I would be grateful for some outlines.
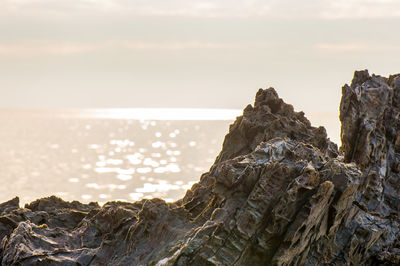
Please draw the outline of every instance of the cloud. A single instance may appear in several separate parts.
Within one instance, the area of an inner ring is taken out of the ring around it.
[[[290,19],[299,18],[340,19],[387,18],[391,17],[400,18],[400,1],[394,0],[307,0],[300,1],[294,0],[240,0],[236,1],[220,0],[193,0],[189,1],[175,0],[63,0],[3,0],[1,12],[35,15],[63,15],[67,16],[73,14],[95,14],[100,13],[137,15],[146,16],[180,16],[203,17],[251,17],[256,16],[260,17],[281,18]]]
[[[322,11],[320,14],[322,18],[333,19],[350,18],[354,19],[373,18],[400,18],[400,1],[390,0],[337,0],[335,1],[330,1],[329,7]]]
[[[126,41],[122,41],[119,45],[125,48],[135,50],[175,50],[198,49],[215,49],[226,48],[236,46],[233,44],[224,43],[206,42],[193,41],[179,42],[161,42],[157,43],[153,42],[148,42]]]
[[[0,43],[0,56],[7,56],[28,57],[44,55],[69,55],[96,52],[114,51],[124,49],[134,51],[154,50],[165,51],[177,51],[191,49],[220,49],[239,46],[236,44],[193,41],[177,42],[150,42],[126,40],[118,41],[111,41],[96,43],[80,43],[76,42],[72,43],[51,41],[49,40],[43,41],[29,41],[21,43],[11,44],[4,44]]]
[[[94,50],[93,49],[93,45],[77,44],[69,44],[65,43],[57,44],[53,42],[43,41],[31,41],[26,43],[20,44],[0,44],[0,55],[13,56],[20,56],[24,57],[29,56],[33,56],[45,54],[54,55],[66,55],[82,53]]]
[[[117,10],[121,7],[118,5],[118,1],[114,0],[70,0],[66,1],[60,0],[3,0],[2,7],[3,12],[17,13],[28,14],[48,14],[52,13],[57,14],[85,11],[103,11],[101,10],[108,11]]]
[[[395,52],[400,51],[400,47],[398,46],[391,45],[377,44],[355,43],[319,43],[315,45],[316,50],[317,49],[323,52],[337,52],[341,53],[346,52]]]

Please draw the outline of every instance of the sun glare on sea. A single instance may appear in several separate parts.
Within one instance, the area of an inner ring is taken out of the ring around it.
[[[242,114],[242,110],[238,109],[216,109],[194,108],[124,108],[115,108],[111,109],[92,109],[83,111],[82,114],[84,116],[88,115],[100,118],[117,119],[126,119],[149,120],[234,120],[238,116]]]

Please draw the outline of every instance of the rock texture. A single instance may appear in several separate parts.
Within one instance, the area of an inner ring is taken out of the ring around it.
[[[352,83],[344,86],[340,110],[342,148],[338,152],[336,145],[329,140],[323,127],[313,128],[302,112],[295,112],[292,106],[284,103],[273,88],[257,91],[254,107],[249,105],[231,126],[224,142],[222,150],[211,168],[186,194],[184,198],[174,203],[166,203],[160,199],[144,200],[133,203],[110,202],[101,207],[96,204],[69,203],[55,197],[40,199],[19,209],[18,197],[0,205],[0,260],[3,265],[296,265],[400,265],[400,222],[399,218],[400,196],[400,74],[385,78],[360,71],[355,73]]]

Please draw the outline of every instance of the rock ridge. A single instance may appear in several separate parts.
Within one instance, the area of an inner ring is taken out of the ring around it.
[[[369,74],[367,70],[355,72],[352,82],[343,86],[340,107],[341,135],[342,145],[339,152],[336,144],[330,141],[323,127],[313,127],[302,112],[295,112],[293,107],[282,100],[273,88],[257,91],[254,106],[249,105],[230,127],[220,153],[208,172],[204,173],[181,200],[170,204],[160,199],[143,200],[132,203],[124,202],[109,202],[101,207],[96,203],[66,202],[54,196],[37,200],[20,209],[18,197],[0,205],[0,260],[2,265],[379,265],[400,265],[400,74],[384,77]]]

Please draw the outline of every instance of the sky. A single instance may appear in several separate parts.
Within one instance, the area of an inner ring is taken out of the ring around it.
[[[226,108],[241,109],[253,101],[258,88],[274,87],[285,101],[294,105],[295,109],[311,113],[337,114],[342,86],[351,81],[354,70],[369,69],[371,73],[386,75],[400,72],[400,1],[396,0],[264,0],[217,0],[211,1],[191,0],[0,0],[0,108]]]

